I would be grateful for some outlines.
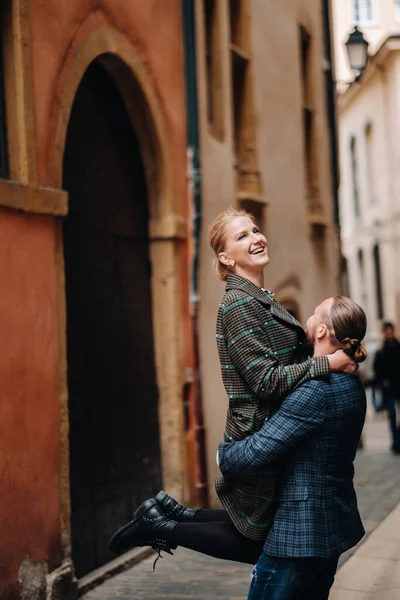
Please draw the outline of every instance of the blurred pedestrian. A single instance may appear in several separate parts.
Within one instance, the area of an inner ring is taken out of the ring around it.
[[[374,364],[375,377],[382,391],[382,408],[388,415],[392,444],[392,451],[397,454],[400,454],[400,428],[397,424],[396,402],[400,400],[400,342],[395,336],[395,329],[393,323],[389,322],[385,322],[382,327],[383,339],[383,345],[377,352],[375,357]]]

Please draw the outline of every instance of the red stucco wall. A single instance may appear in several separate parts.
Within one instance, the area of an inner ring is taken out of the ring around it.
[[[18,570],[26,556],[35,561],[47,560],[51,571],[62,559],[60,536],[60,429],[58,371],[59,367],[58,350],[54,219],[0,209],[0,329],[2,342],[0,348],[0,474],[1,490],[0,513],[0,598],[19,598]],[[57,117],[56,83],[74,50],[93,29],[109,24],[127,36],[135,47],[147,68],[162,109],[173,164],[178,212],[185,215],[186,197],[186,132],[180,0],[104,0],[98,3],[91,0],[30,0],[30,13],[34,91],[35,130],[39,184],[52,184],[55,124]],[[182,260],[183,282],[187,279],[186,261]],[[183,312],[187,313],[187,301],[185,296]]]
[[[11,580],[15,583],[20,564],[26,556],[37,561],[48,557],[53,565],[60,559],[59,524],[59,427],[57,326],[55,300],[54,237],[52,218],[28,216],[2,209],[0,213],[0,270],[1,276],[0,299],[0,483],[1,494],[0,511],[0,598],[12,598],[8,585]]]

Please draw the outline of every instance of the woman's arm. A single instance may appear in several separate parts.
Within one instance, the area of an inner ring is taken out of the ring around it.
[[[274,318],[268,319],[265,311],[253,297],[249,296],[240,300],[236,299],[224,305],[222,317],[224,337],[230,357],[234,365],[243,377],[254,394],[260,398],[269,402],[280,399],[299,384],[316,377],[328,377],[331,371],[328,357],[313,358],[298,364],[283,366],[279,365],[279,353],[272,350],[271,338],[276,331]],[[284,349],[293,353],[295,347]]]

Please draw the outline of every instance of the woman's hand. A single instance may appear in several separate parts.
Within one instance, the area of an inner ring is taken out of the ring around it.
[[[344,372],[352,374],[356,373],[359,365],[342,350],[340,349],[335,352],[335,353],[327,355],[331,371],[334,372]]]

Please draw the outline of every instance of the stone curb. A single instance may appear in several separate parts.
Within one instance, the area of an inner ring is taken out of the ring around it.
[[[78,585],[78,595],[79,597],[103,583],[107,580],[137,564],[154,553],[154,549],[145,547],[146,548],[136,548],[114,559],[103,566],[93,571],[79,580]]]

